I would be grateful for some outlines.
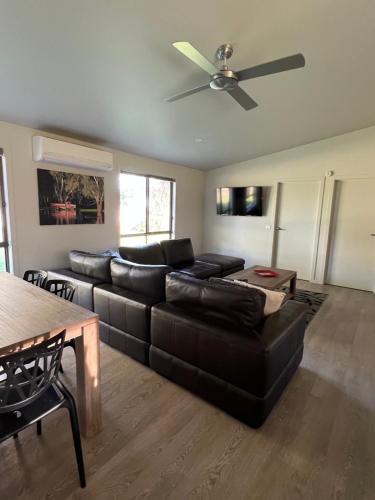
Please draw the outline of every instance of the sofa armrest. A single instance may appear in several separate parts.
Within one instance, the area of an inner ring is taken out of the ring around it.
[[[269,351],[273,350],[289,336],[294,335],[297,342],[302,343],[306,326],[306,314],[308,307],[304,304],[289,300],[279,311],[267,317],[257,328],[258,337],[266,350]]]
[[[308,308],[303,304],[293,301],[288,301],[279,311],[266,318],[263,322],[257,329],[258,339],[263,346],[265,361],[267,367],[266,371],[265,384],[269,388],[277,379],[285,367],[295,354],[303,348],[303,344],[306,325],[306,312]]]

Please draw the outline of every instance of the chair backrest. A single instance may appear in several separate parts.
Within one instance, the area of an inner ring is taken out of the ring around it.
[[[42,288],[44,288],[46,280],[47,280],[48,274],[46,271],[42,270],[28,270],[24,272],[23,280],[24,280]]]
[[[45,285],[45,289],[50,292],[60,297],[72,302],[77,287],[69,281],[65,280],[48,280]]]
[[[65,335],[65,330],[57,335],[32,347],[6,356],[0,357],[0,413],[7,413],[21,408],[31,403],[45,392],[51,385],[56,380],[60,366],[62,353],[64,347]]]

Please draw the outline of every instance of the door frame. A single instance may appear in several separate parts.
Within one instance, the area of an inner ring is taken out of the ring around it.
[[[2,148],[0,148],[0,206],[2,225],[1,231],[2,229],[3,238],[0,242],[0,248],[4,248],[5,258],[5,270],[9,273],[11,264],[10,259],[9,241],[8,218],[7,208],[6,189],[5,185],[6,181],[5,177],[4,158],[4,152]]]
[[[375,176],[363,174],[352,175],[338,174],[340,175],[335,175],[329,178],[329,182],[327,182],[327,194],[326,209],[328,218],[326,222],[323,226],[322,236],[320,245],[322,248],[322,257],[323,283],[326,283],[326,278],[330,256],[331,244],[333,233],[334,203],[337,191],[338,182],[347,180],[371,180],[375,181]],[[374,283],[372,292],[375,293],[375,283]]]
[[[319,182],[318,201],[318,208],[315,221],[314,240],[313,246],[314,244],[310,273],[310,282],[324,283],[324,278],[318,266],[319,245],[323,210],[323,205],[325,189],[325,185],[326,177],[312,177],[310,178],[290,178],[280,179],[276,181],[276,192],[274,209],[273,214],[273,224],[271,240],[271,266],[275,267],[277,252],[277,239],[276,228],[278,224],[280,214],[281,190],[281,185],[286,183],[301,182]]]

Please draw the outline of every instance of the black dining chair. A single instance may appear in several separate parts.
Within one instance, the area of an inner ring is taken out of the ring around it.
[[[62,298],[71,302],[73,301],[74,295],[77,287],[74,284],[67,280],[48,280],[45,284],[45,289],[50,292]],[[76,353],[76,348],[75,339],[70,340],[65,342],[64,347],[71,347]],[[61,373],[64,373],[64,370],[61,363],[59,369]]]
[[[45,284],[45,289],[50,292],[62,298],[71,302],[73,301],[74,295],[77,287],[74,284],[67,280],[48,280]]]
[[[65,336],[65,330],[57,335],[30,348],[4,356],[0,357],[0,442],[12,437],[17,438],[19,433],[28,427],[36,423],[38,436],[42,431],[42,419],[61,408],[66,408],[69,412],[81,488],[86,486],[85,474],[78,418],[74,398],[63,384],[59,381],[58,376]]]
[[[48,275],[47,271],[41,270],[26,270],[23,276],[23,280],[33,284],[42,288],[44,288]]]

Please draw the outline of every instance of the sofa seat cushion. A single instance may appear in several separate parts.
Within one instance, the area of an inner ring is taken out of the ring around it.
[[[243,264],[242,266],[239,266],[225,270],[222,271],[222,273],[221,277],[225,277],[230,275],[239,271],[242,271],[244,268]]]
[[[74,284],[77,288],[73,298],[73,302],[87,309],[93,310],[93,291],[94,287],[103,283],[103,281],[99,279],[89,277],[85,275],[77,273],[69,269],[58,269],[48,271],[48,280],[57,279],[67,280]]]
[[[258,397],[265,397],[268,392],[288,364],[290,360],[302,346],[305,327],[305,307],[301,304],[290,302],[281,310],[269,318],[273,318],[272,324],[263,325],[264,333],[246,336],[205,322],[184,313],[181,309],[168,304],[159,304],[152,309],[151,322],[151,344],[161,350],[229,383]]]
[[[177,269],[178,272],[200,279],[206,279],[210,277],[219,277],[221,274],[221,270],[220,266],[214,264],[210,264],[205,262],[195,261],[193,264],[183,267]]]
[[[224,272],[234,269],[239,270],[243,269],[245,263],[244,259],[238,257],[234,257],[226,255],[222,255],[213,253],[203,253],[196,256],[196,260],[215,264],[220,266],[223,273]]]
[[[94,288],[94,311],[100,316],[100,320],[107,324],[147,342],[150,342],[150,317],[151,307],[159,301],[153,298],[138,294],[111,284],[103,284]]]

